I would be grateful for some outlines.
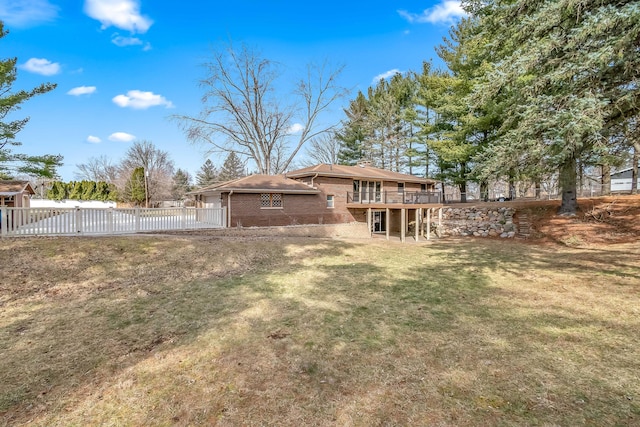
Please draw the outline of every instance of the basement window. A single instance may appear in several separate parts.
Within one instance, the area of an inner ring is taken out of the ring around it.
[[[333,209],[335,207],[334,204],[334,195],[327,195],[327,208]]]
[[[283,198],[281,193],[262,193],[260,198],[261,204],[261,208],[283,208]]]

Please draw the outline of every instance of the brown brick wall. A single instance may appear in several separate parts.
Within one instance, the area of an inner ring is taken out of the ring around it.
[[[348,211],[335,208],[330,210],[326,205],[326,194],[313,194],[309,195],[293,194],[283,194],[283,208],[260,208],[260,194],[235,194],[231,195],[231,227],[241,226],[245,227],[262,226],[279,226],[305,224],[326,224],[347,223],[355,221],[352,215]],[[223,206],[227,205],[225,200]]]
[[[313,179],[313,186],[319,190],[320,194],[305,195],[297,194],[283,194],[283,209],[263,209],[260,205],[260,194],[252,194],[236,193],[231,196],[231,227],[276,226],[307,224],[333,224],[357,222],[366,222],[366,209],[347,210],[347,193],[353,191],[353,179],[349,178],[323,177],[317,177]],[[391,230],[400,230],[400,216],[399,211],[391,214]],[[385,181],[383,185],[383,191],[393,191],[397,189],[397,182]],[[405,191],[420,191],[420,183],[405,183]],[[334,195],[334,209],[327,208],[326,195]],[[228,194],[223,194],[222,207],[227,207]],[[306,178],[301,181],[311,184],[311,178]]]

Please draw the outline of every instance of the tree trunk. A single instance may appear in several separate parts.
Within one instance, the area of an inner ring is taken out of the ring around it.
[[[460,192],[461,198],[461,203],[466,203],[467,201],[467,189],[466,174],[467,176],[466,169],[466,163],[461,163],[460,166],[460,175],[461,181],[459,185]]]
[[[584,189],[584,169],[583,162],[578,162],[578,180],[577,195],[585,196],[584,195],[583,193]]]
[[[535,187],[535,199],[538,200],[541,198],[541,189],[542,183],[541,185],[540,179],[536,179],[534,183]]]
[[[576,215],[578,206],[576,195],[577,179],[577,173],[576,168],[577,164],[574,156],[568,159],[560,166],[559,175],[560,186],[562,194],[562,202],[558,213],[561,215]]]
[[[489,201],[489,189],[488,182],[484,180],[480,182],[480,197],[482,201],[487,202]]]
[[[425,144],[425,177],[428,178],[430,177],[429,172],[429,149],[427,144]]]
[[[638,194],[638,168],[640,157],[640,141],[636,141],[633,143],[634,153],[633,151],[632,170],[632,179],[631,194]]]
[[[508,196],[509,200],[514,200],[516,197],[516,190],[515,181],[513,175],[510,174],[508,184]]]
[[[466,181],[463,181],[463,182],[459,184],[460,193],[461,197],[461,203],[466,203],[467,201],[466,192],[467,190],[467,186]]]
[[[412,128],[410,131],[409,147],[408,154],[409,152],[408,159],[409,171],[409,175],[413,175],[413,163],[412,152],[413,154],[412,141],[413,136],[412,133]]]
[[[609,195],[611,192],[611,169],[610,165],[601,165],[601,195]]]

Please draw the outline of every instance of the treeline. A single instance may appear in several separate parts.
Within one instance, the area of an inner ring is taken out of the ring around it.
[[[75,200],[118,201],[118,192],[116,186],[102,181],[99,182],[83,180],[84,181],[73,181],[66,183],[59,181],[52,182],[51,188],[47,192],[47,198],[53,200],[62,200],[66,199]]]
[[[58,200],[66,198],[81,200],[110,200],[127,203],[136,206],[157,206],[164,201],[172,201],[180,203],[188,202],[188,193],[194,189],[193,179],[187,171],[180,168],[176,169],[169,153],[159,149],[149,141],[134,141],[121,161],[116,163],[106,157],[90,158],[87,163],[77,165],[78,170],[76,174],[80,181],[68,183],[56,183],[47,194],[51,198]],[[229,153],[220,169],[208,158],[197,173],[196,186],[201,187],[228,180],[236,179],[245,175],[245,165],[235,153]]]
[[[536,185],[545,180],[558,180],[562,193],[562,212],[576,212],[577,177],[587,168],[598,168],[606,185],[610,170],[631,157],[636,171],[640,152],[638,117],[640,110],[640,52],[637,42],[640,38],[640,1],[575,2],[570,0],[513,0],[483,1],[473,0],[461,2],[469,16],[460,20],[436,51],[448,68],[440,71],[427,61],[420,71],[395,76],[358,95],[346,110],[346,118],[336,136],[341,141],[340,162],[349,164],[361,159],[368,159],[380,167],[433,177],[458,186],[464,195],[468,181],[478,183],[483,198],[491,181],[506,180],[513,189],[516,182],[528,181]]]

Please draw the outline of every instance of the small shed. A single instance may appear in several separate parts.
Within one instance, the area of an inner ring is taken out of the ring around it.
[[[36,193],[28,181],[12,180],[0,180],[0,206],[13,207],[23,207],[27,208],[30,207],[30,196]]]
[[[631,191],[632,187],[632,176],[633,168],[627,168],[611,174],[611,191],[615,192],[620,191]],[[637,182],[638,184],[637,188],[640,189],[640,176],[639,174]]]

